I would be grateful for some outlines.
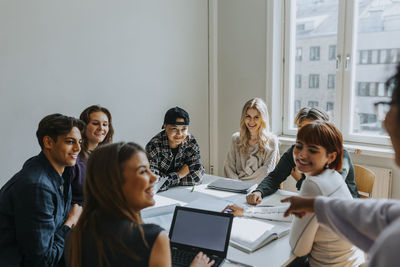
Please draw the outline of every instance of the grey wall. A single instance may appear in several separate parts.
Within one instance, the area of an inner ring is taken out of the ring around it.
[[[186,109],[191,116],[190,130],[199,141],[204,165],[208,169],[208,79],[208,13],[206,0],[86,1],[61,1],[47,0],[28,1],[0,0],[0,136],[3,141],[0,152],[0,186],[6,182],[22,165],[27,158],[36,154],[40,149],[35,136],[38,122],[45,115],[58,112],[78,117],[83,109],[92,104],[100,104],[109,108],[113,115],[115,131],[115,141],[132,140],[143,145],[160,130],[165,111],[170,107],[178,105]]]
[[[259,97],[265,100],[266,92],[266,0],[260,0],[244,1],[238,0],[220,0],[218,3],[218,133],[219,175],[223,175],[223,163],[229,148],[232,134],[239,129],[241,110],[245,102],[254,97]]]

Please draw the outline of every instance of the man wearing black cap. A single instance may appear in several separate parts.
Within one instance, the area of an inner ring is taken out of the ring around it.
[[[188,113],[179,107],[175,107],[168,110],[165,115],[162,131],[152,138],[146,146],[146,150],[150,163],[150,167],[153,172],[165,181],[160,190],[167,190],[169,187],[181,185],[189,186],[201,183],[202,177],[204,173],[204,168],[200,162],[200,150],[196,140],[192,135],[188,133],[188,126],[190,121]]]

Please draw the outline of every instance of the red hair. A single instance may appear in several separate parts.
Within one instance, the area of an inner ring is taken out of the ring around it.
[[[329,168],[339,171],[342,169],[343,145],[343,138],[341,133],[332,123],[323,121],[316,121],[307,124],[300,128],[297,134],[297,139],[309,145],[316,145],[324,147],[328,153],[336,152],[337,154],[335,160],[329,164]]]

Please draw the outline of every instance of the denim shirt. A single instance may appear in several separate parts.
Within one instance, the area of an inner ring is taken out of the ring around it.
[[[26,161],[21,171],[14,175],[0,190],[0,266],[57,266],[63,254],[64,246],[64,240],[66,233],[70,230],[68,226],[63,225],[67,217],[70,208],[71,196],[70,186],[68,182],[64,182],[64,178],[60,176],[42,152],[40,154]],[[67,175],[68,169],[67,167],[63,175]]]

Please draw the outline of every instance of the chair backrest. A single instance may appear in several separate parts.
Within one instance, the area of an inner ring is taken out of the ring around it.
[[[355,164],[354,163],[355,177],[355,181],[361,198],[366,198],[371,197],[374,183],[375,179],[375,174],[370,170],[362,166]]]

